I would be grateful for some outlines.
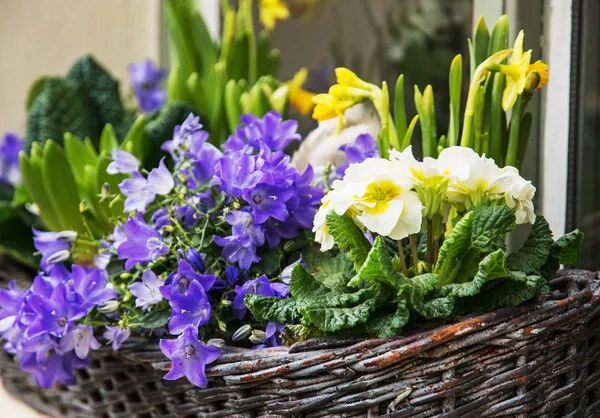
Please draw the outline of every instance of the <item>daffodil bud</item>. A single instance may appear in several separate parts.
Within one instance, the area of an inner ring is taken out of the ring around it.
[[[266,335],[265,331],[259,330],[253,330],[251,336],[250,334],[249,340],[254,344],[259,344],[265,341]]]
[[[533,94],[538,87],[540,83],[541,78],[540,75],[537,71],[532,71],[527,76],[524,90],[524,94]]]
[[[109,300],[105,302],[104,303],[104,304],[98,308],[99,311],[103,313],[108,313],[115,312],[119,307],[119,302],[116,300]]]
[[[234,333],[232,337],[233,342],[234,341],[238,341],[247,338],[252,332],[252,328],[251,326],[246,324],[237,329]]]

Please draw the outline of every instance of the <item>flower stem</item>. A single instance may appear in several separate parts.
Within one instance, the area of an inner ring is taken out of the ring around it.
[[[397,240],[397,242],[398,252],[401,263],[402,272],[404,276],[408,276],[408,270],[406,262],[405,254],[403,248],[402,242],[401,240]]]
[[[516,167],[518,165],[519,143],[521,127],[521,116],[522,118],[521,110],[522,96],[518,96],[514,106],[509,127],[509,136],[508,145],[506,153],[505,166],[512,166]]]
[[[469,89],[465,109],[463,123],[463,128],[461,136],[460,146],[471,147],[471,139],[472,135],[474,114],[475,106],[476,99],[479,88],[479,83],[472,83]]]
[[[412,234],[414,235],[410,235],[409,239],[412,259],[415,270],[416,271],[419,262],[417,248],[416,235]]]
[[[433,247],[433,223],[431,219],[427,219],[427,262],[431,265],[433,265],[433,261],[434,257],[433,252],[434,248]]]

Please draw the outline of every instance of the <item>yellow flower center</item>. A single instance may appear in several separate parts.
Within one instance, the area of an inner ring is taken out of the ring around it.
[[[365,194],[361,197],[355,196],[366,208],[365,210],[370,213],[382,213],[388,208],[389,202],[400,194],[402,190],[398,185],[389,180],[380,181],[371,183],[367,186]]]

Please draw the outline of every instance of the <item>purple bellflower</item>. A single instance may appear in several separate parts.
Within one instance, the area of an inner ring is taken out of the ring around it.
[[[156,259],[169,253],[169,247],[162,242],[162,235],[152,227],[146,224],[140,214],[136,218],[130,217],[127,222],[123,225],[123,230],[126,237],[124,241],[118,246],[117,250],[118,258],[126,260],[125,265],[126,270],[129,271],[133,265],[140,263],[145,263]]]
[[[0,183],[6,183],[13,186],[21,183],[21,174],[19,166],[19,158],[18,160],[19,153],[23,148],[23,140],[13,133],[5,133],[4,137],[0,141]]]
[[[92,326],[86,325],[76,325],[67,332],[60,341],[60,347],[62,351],[67,352],[73,350],[79,359],[85,359],[91,349],[96,350],[100,348],[101,344],[94,338]]]
[[[284,323],[280,323],[269,321],[267,324],[265,331],[265,338],[263,343],[256,345],[251,349],[255,350],[270,347],[276,347],[282,345],[281,334],[283,333],[285,325]]]
[[[44,271],[50,268],[52,264],[60,263],[61,262],[68,258],[72,242],[76,239],[77,235],[75,231],[48,232],[40,231],[32,228],[34,235],[34,246],[42,254],[41,267]]]
[[[263,296],[273,296],[283,298],[287,298],[289,291],[289,286],[283,283],[271,283],[265,274],[256,279],[248,281],[241,286],[236,286],[236,295],[232,303],[232,307],[235,315],[239,320],[243,319],[247,311],[247,308],[244,303],[244,299],[247,294],[257,294]]]
[[[165,71],[155,66],[149,58],[137,64],[133,63],[129,65],[129,70],[133,92],[136,97],[139,109],[145,113],[151,112],[156,110],[162,106],[166,99],[166,91],[161,88],[161,83],[166,74]]]
[[[173,340],[162,339],[159,343],[162,353],[172,361],[172,368],[164,377],[165,380],[175,380],[180,378],[186,376],[191,383],[202,388],[206,388],[208,384],[205,372],[205,366],[217,360],[221,352],[219,348],[213,346],[205,345],[198,340],[198,330],[192,325],[188,325],[177,339]]]
[[[146,180],[138,171],[132,171],[132,177],[124,180],[119,185],[121,192],[126,198],[124,206],[125,212],[130,212],[136,210],[141,212],[145,211],[147,205],[154,201],[157,194],[162,195],[168,194],[174,188],[174,181],[172,175],[166,167],[164,163],[164,159],[161,159],[159,167],[151,170]]]
[[[192,282],[197,281],[201,286],[205,292],[209,291],[217,278],[211,274],[198,274],[188,262],[183,259],[179,261],[177,273],[167,280],[164,285],[159,288],[161,293],[166,300],[172,300],[173,295],[182,294],[187,292]]]
[[[337,178],[343,178],[346,170],[351,163],[360,163],[369,158],[375,158],[380,157],[378,145],[374,138],[370,134],[366,133],[358,136],[354,143],[345,144],[340,147],[339,150],[344,152],[346,157],[346,162],[338,167],[337,168]]]
[[[136,298],[135,302],[136,306],[146,310],[150,308],[150,306],[158,303],[164,299],[159,289],[163,284],[163,283],[152,270],[146,270],[142,276],[142,282],[136,282],[130,285],[129,288],[131,292]]]
[[[113,326],[105,325],[106,330],[103,334],[103,336],[112,347],[113,351],[117,351],[120,347],[129,337],[131,333],[131,329],[124,329],[119,326]]]
[[[290,120],[282,121],[280,114],[274,111],[269,111],[262,119],[250,114],[242,115],[241,120],[243,125],[238,126],[234,134],[230,136],[224,145],[226,152],[254,150],[259,151],[264,144],[274,151],[279,151],[284,149],[293,141],[301,140],[301,136],[297,133],[298,123],[294,120]]]
[[[106,172],[112,175],[120,173],[126,174],[130,174],[139,169],[140,163],[136,157],[129,153],[125,151],[118,148],[113,149],[111,156],[113,160],[107,167]]]
[[[94,306],[99,306],[108,300],[117,298],[118,294],[108,282],[107,278],[106,271],[98,269],[85,269],[74,264],[72,268],[73,290],[80,295],[83,300],[82,306],[86,308]]]
[[[171,295],[170,304],[172,308],[172,315],[169,322],[169,330],[171,334],[178,334],[182,333],[187,325],[191,324],[196,328],[206,323],[210,319],[212,312],[210,303],[202,285],[197,281],[192,281],[185,293],[179,293]]]

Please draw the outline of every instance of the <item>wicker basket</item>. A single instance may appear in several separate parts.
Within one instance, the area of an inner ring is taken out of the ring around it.
[[[575,270],[562,272],[550,283],[553,291],[543,299],[518,307],[500,309],[491,313],[464,318],[459,322],[429,331],[393,339],[314,339],[288,347],[256,351],[229,349],[218,361],[207,368],[209,388],[202,391],[183,380],[168,383],[161,378],[169,366],[155,342],[132,338],[118,354],[107,350],[95,352],[90,368],[77,371],[75,386],[42,390],[4,353],[0,364],[4,383],[9,391],[40,411],[61,418],[89,417],[118,418],[215,417],[273,417],[284,416],[307,417],[341,416],[446,417],[600,417],[600,284],[596,273]]]

